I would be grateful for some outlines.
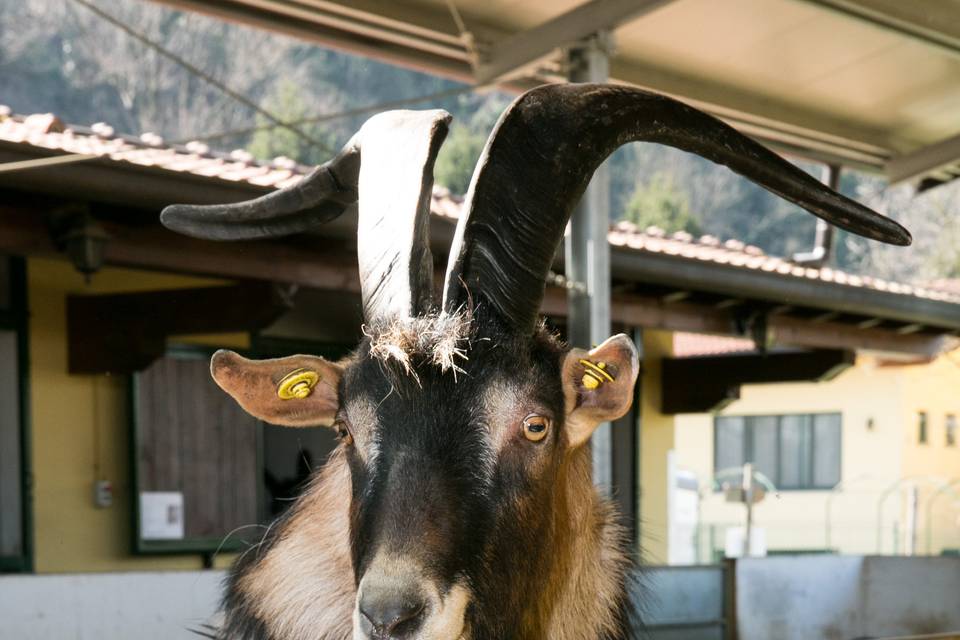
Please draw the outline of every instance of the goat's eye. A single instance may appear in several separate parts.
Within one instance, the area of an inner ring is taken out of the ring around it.
[[[523,429],[524,435],[529,441],[538,442],[542,440],[546,437],[550,424],[550,419],[542,415],[530,414],[523,421]]]
[[[350,446],[353,442],[352,436],[345,422],[339,419],[334,425],[337,430],[337,438],[343,443]]]

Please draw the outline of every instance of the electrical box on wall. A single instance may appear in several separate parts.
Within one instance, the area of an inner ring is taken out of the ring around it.
[[[113,500],[113,492],[112,483],[107,480],[100,480],[95,483],[94,490],[94,500],[96,507],[105,508],[112,506]]]

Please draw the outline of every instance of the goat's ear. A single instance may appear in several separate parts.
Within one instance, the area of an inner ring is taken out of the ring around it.
[[[585,443],[600,423],[620,418],[627,412],[633,401],[635,384],[639,371],[638,355],[632,340],[623,333],[608,339],[590,351],[574,348],[566,355],[563,365],[563,385],[566,404],[566,429],[569,446],[576,447]]]
[[[282,358],[256,361],[247,359],[231,351],[220,350],[211,358],[211,373],[217,384],[237,401],[243,409],[255,417],[272,424],[295,427],[331,425],[338,410],[338,386],[342,371],[341,367],[316,356],[296,355]]]

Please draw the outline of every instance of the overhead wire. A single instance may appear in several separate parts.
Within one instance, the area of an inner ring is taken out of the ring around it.
[[[308,116],[289,121],[293,124],[310,124],[323,122],[391,109],[395,109],[419,103],[442,99],[480,90],[491,85],[477,84],[470,84],[424,95],[381,102],[361,107],[352,108],[337,112]],[[270,124],[236,129],[192,138],[191,139],[205,142],[217,139],[245,135],[275,128],[277,125]]]
[[[278,127],[285,128],[311,144],[327,152],[333,151],[329,146],[293,125],[282,120],[244,95],[234,90],[193,64],[106,12],[87,0],[73,0],[101,18],[184,69],[189,73],[209,84],[262,116]]]
[[[220,139],[241,136],[277,128],[284,128],[331,153],[332,149],[301,131],[296,125],[312,124],[350,117],[447,98],[485,89],[496,83],[472,83],[424,95],[391,100],[331,113],[326,113],[283,121],[242,95],[234,91],[211,76],[85,0],[73,0],[181,66],[189,72],[216,87],[231,97],[259,113],[269,120],[269,124],[241,128],[200,136],[194,136],[170,142],[166,146],[172,146],[194,142],[207,142]],[[92,160],[103,156],[94,154],[71,154],[52,157],[35,159],[0,164],[0,173],[5,173]],[[461,17],[451,0],[450,9],[462,37],[470,38]],[[111,155],[116,157],[152,149],[148,147],[119,152]]]
[[[319,114],[290,121],[290,124],[318,123],[390,109],[394,109],[419,103],[433,101],[482,89],[491,85],[471,84],[434,93],[382,102],[331,113]],[[73,154],[4,163],[0,164],[0,173],[5,173],[40,168],[48,166],[93,160],[102,157],[100,154]],[[194,142],[208,142],[214,140],[245,135],[256,132],[278,128],[276,123],[231,130],[202,136],[194,136],[168,142],[165,146],[174,146]],[[110,154],[114,157],[155,150],[151,147],[143,147]]]

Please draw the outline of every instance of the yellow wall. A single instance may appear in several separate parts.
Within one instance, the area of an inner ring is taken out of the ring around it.
[[[661,396],[660,359],[672,356],[672,333],[663,331],[643,331],[643,358],[641,376],[640,437],[640,542],[644,561],[664,565],[667,561],[667,452],[674,448],[674,417],[660,414]]]
[[[217,281],[124,269],[103,269],[88,286],[67,262],[31,258],[27,264],[28,275],[30,394],[35,555],[35,568],[38,573],[163,569],[193,569],[202,567],[199,556],[131,556],[131,489],[127,410],[127,377],[121,376],[68,375],[67,370],[66,320],[65,297],[67,293],[88,294],[151,290],[221,284]],[[99,458],[99,476],[113,482],[114,506],[103,509],[93,506],[93,490]],[[217,343],[240,347],[246,346],[246,335],[217,336]],[[217,564],[226,565],[231,558],[219,558]]]
[[[953,413],[960,421],[960,350],[941,357],[929,364],[901,367],[906,389],[903,420],[905,427],[901,436],[903,451],[902,477],[916,479],[920,508],[918,516],[920,527],[917,543],[918,552],[937,551],[944,547],[960,549],[960,442],[952,446],[946,446],[946,416]],[[926,445],[919,443],[917,413],[924,410],[928,415],[928,437]],[[929,502],[944,481],[952,482],[952,487],[934,499],[932,511],[927,509]],[[901,507],[906,508],[905,499]]]
[[[755,522],[766,529],[768,549],[822,549],[829,546],[847,553],[876,553],[878,549],[877,521],[879,500],[884,490],[901,478],[920,473],[960,478],[960,450],[944,448],[943,416],[951,405],[960,416],[960,369],[942,357],[928,366],[882,366],[872,357],[859,357],[856,365],[830,382],[751,385],[742,388],[742,398],[722,411],[726,415],[754,415],[795,413],[840,412],[842,416],[842,486],[829,500],[831,531],[827,534],[828,491],[785,491],[768,497],[755,509]],[[677,417],[676,451],[679,466],[695,471],[702,485],[713,475],[713,414],[696,414]],[[701,549],[706,549],[711,524],[714,530],[716,546],[722,547],[725,526],[740,526],[744,519],[744,506],[724,503],[722,496],[706,490],[701,509]],[[895,491],[884,503],[882,553],[894,552],[893,526],[904,527],[904,502]],[[916,445],[916,411],[925,407],[931,414],[931,444],[921,448]],[[960,530],[954,529],[936,537],[938,545],[960,546]],[[921,518],[919,551],[926,551],[925,522]],[[943,500],[941,512],[946,512],[948,500]],[[946,525],[946,515],[938,526]]]
[[[960,445],[946,447],[946,414],[954,414],[960,421],[960,350],[939,358],[930,364],[901,367],[905,384],[904,425],[902,440],[904,451],[903,475],[926,475],[960,478]],[[918,411],[926,411],[928,415],[928,441],[925,445],[918,442],[917,415]]]

